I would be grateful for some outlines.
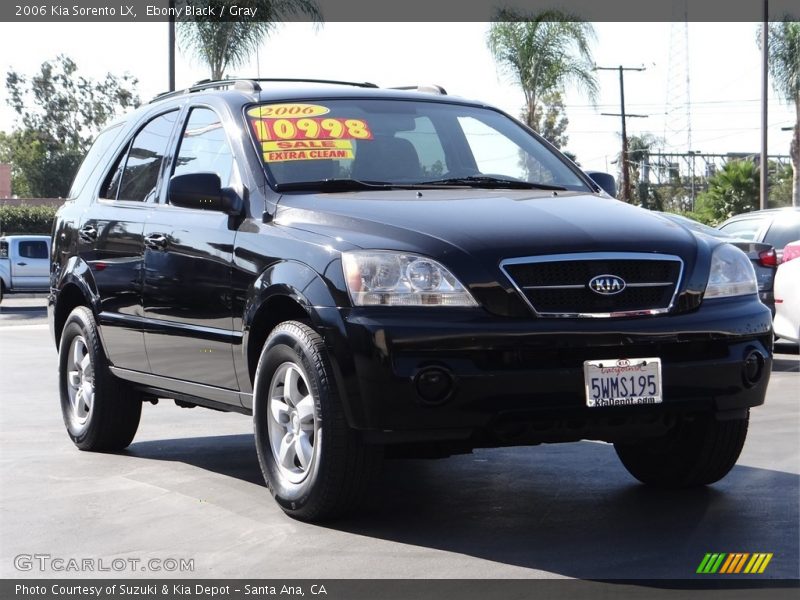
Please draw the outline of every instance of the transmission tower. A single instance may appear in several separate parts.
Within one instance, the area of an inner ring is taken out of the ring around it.
[[[691,102],[690,87],[690,66],[688,18],[688,0],[676,0],[673,4],[673,16],[670,33],[670,50],[667,77],[667,87],[664,114],[664,142],[666,149],[682,152],[692,150]]]

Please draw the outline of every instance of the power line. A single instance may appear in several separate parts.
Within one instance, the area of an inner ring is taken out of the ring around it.
[[[622,176],[623,182],[622,199],[626,202],[630,202],[630,177],[628,155],[628,141],[627,136],[626,121],[628,117],[635,118],[646,118],[647,115],[632,114],[626,115],[625,109],[624,90],[624,71],[644,71],[646,67],[624,67],[620,65],[617,67],[601,67],[595,66],[594,70],[598,71],[601,70],[618,71],[619,75],[620,91],[620,113],[600,113],[604,116],[619,116],[621,120],[622,152],[621,154],[622,166]]]

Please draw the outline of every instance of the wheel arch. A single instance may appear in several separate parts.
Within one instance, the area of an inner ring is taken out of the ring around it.
[[[242,352],[238,370],[241,386],[243,377],[251,387],[262,348],[273,328],[283,321],[294,320],[305,322],[320,334],[325,342],[336,379],[340,396],[343,400],[346,415],[350,420],[353,396],[358,392],[345,382],[349,379],[341,374],[352,371],[352,355],[347,346],[344,323],[336,299],[336,292],[322,276],[310,266],[296,261],[284,261],[270,266],[255,281],[249,290],[243,317],[243,329]]]
[[[67,264],[59,280],[56,293],[52,316],[53,334],[56,346],[59,346],[63,328],[70,313],[78,306],[86,306],[96,315],[99,304],[99,296],[89,266],[83,261],[74,256]]]

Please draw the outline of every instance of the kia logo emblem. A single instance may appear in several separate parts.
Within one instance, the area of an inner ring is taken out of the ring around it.
[[[626,282],[621,278],[617,276],[609,274],[602,275],[599,275],[591,279],[588,284],[589,289],[598,294],[605,295],[614,295],[623,291],[626,286]]]

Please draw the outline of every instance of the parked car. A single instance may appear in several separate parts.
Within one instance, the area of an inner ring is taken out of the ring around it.
[[[753,265],[758,283],[759,297],[763,303],[769,307],[773,314],[775,313],[775,303],[773,289],[775,274],[777,266],[777,255],[774,247],[767,243],[741,239],[737,238],[722,231],[679,214],[659,212],[664,217],[695,232],[720,239],[737,247],[745,252]]]
[[[734,216],[719,225],[718,229],[729,235],[742,239],[768,243],[776,249],[778,264],[781,260],[783,249],[787,244],[800,238],[800,207],[784,207],[786,208],[769,209],[754,211]]]
[[[775,281],[775,289],[776,311],[774,319],[774,325],[775,335],[784,340],[800,343],[800,239],[786,245],[783,251],[783,262],[778,268]]]
[[[57,348],[62,413],[69,436],[80,450],[112,451],[127,447],[137,430],[143,401],[169,397],[182,407],[200,406],[252,415],[259,463],[270,491],[285,512],[306,521],[331,517],[355,508],[384,455],[440,457],[479,448],[595,439],[613,443],[624,466],[639,480],[657,487],[680,488],[715,483],[731,470],[745,441],[750,408],[763,404],[772,362],[771,312],[759,300],[753,267],[742,250],[712,237],[695,235],[648,211],[612,199],[572,163],[519,121],[485,104],[439,94],[376,88],[373,84],[310,81],[242,80],[205,83],[159,97],[100,133],[56,218],[49,319]]]
[[[0,303],[6,294],[41,292],[49,292],[50,256],[50,237],[43,235],[11,235],[0,237]]]

